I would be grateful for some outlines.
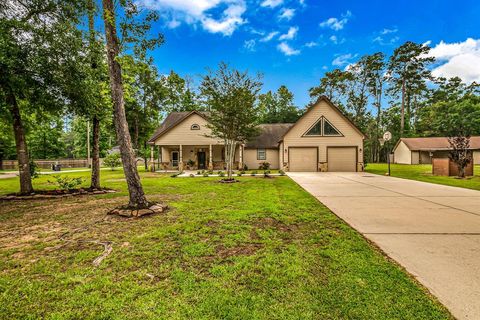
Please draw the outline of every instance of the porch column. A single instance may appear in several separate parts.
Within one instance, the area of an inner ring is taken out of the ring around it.
[[[213,170],[213,157],[212,146],[210,143],[209,148],[209,157],[208,168],[209,170]]]
[[[244,145],[242,144],[240,144],[239,149],[239,160],[238,169],[241,170],[243,169],[243,155]]]
[[[182,145],[179,145],[179,171],[183,171],[183,156]]]
[[[158,148],[158,157],[157,161],[158,163],[158,167],[157,165],[158,170],[161,170],[161,162],[163,162],[162,151],[162,146],[159,145]]]
[[[154,172],[155,171],[154,154],[154,145],[151,145],[150,148],[150,163],[149,168],[150,166],[150,171]]]

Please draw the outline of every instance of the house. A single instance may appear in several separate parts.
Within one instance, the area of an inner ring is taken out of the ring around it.
[[[237,148],[235,156],[235,166],[239,168],[246,166],[250,169],[256,169],[264,162],[268,162],[271,169],[282,169],[286,171],[363,171],[363,145],[364,135],[327,97],[321,97],[316,103],[312,105],[296,123],[263,124],[259,126],[259,135],[253,139],[242,144]],[[176,112],[170,113],[148,141],[151,146],[151,163],[162,169],[178,170],[189,169],[209,169],[213,170],[224,169],[225,165],[224,146],[223,142],[210,136],[210,130],[208,126],[208,113],[196,111],[190,112]],[[154,163],[154,148],[158,149],[159,158]]]
[[[432,164],[432,158],[448,158],[451,147],[447,137],[428,137],[426,138],[400,138],[396,144],[393,151],[394,155],[394,163],[403,164]],[[470,149],[472,150],[475,164],[480,164],[480,136],[475,136],[470,138]]]

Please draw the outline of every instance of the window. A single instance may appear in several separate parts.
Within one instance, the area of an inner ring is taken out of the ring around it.
[[[266,160],[266,150],[264,148],[261,148],[257,149],[257,160]]]
[[[323,135],[326,136],[341,136],[341,134],[339,132],[327,119],[323,118]]]
[[[200,125],[196,124],[192,124],[191,126],[191,130],[200,130]]]
[[[305,136],[343,136],[326,118],[322,116],[304,135]]]
[[[304,135],[309,136],[321,136],[322,134],[321,129],[322,125],[322,121],[323,117],[317,121],[314,125],[314,126],[310,128],[310,130]]]

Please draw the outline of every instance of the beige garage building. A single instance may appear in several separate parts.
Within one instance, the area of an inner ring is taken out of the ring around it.
[[[420,137],[418,138],[401,138],[396,144],[393,150],[394,156],[394,163],[403,164],[432,164],[432,158],[448,158],[451,147],[447,137]],[[474,136],[470,138],[470,148],[473,153],[474,164],[480,164],[480,136]]]
[[[300,119],[295,123],[263,124],[259,126],[259,135],[254,139],[238,146],[235,157],[235,162],[239,169],[246,166],[250,169],[258,169],[263,163],[268,162],[271,169],[281,169],[288,171],[314,172],[319,171],[363,171],[363,144],[364,136],[358,128],[326,97],[321,97],[317,102],[311,105]],[[223,142],[209,137],[208,118],[208,113],[196,111],[190,112],[176,112],[169,114],[165,120],[148,142],[152,148],[151,164],[161,169],[222,169],[225,165]],[[157,147],[158,158],[154,160],[154,151]]]

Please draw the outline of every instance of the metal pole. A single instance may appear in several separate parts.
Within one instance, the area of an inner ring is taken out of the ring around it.
[[[388,161],[388,176],[392,175],[391,174],[390,161],[390,155],[391,153],[390,148],[387,147],[388,155],[387,153]]]
[[[89,169],[91,167],[90,156],[90,125],[88,119],[87,122],[87,165]]]

